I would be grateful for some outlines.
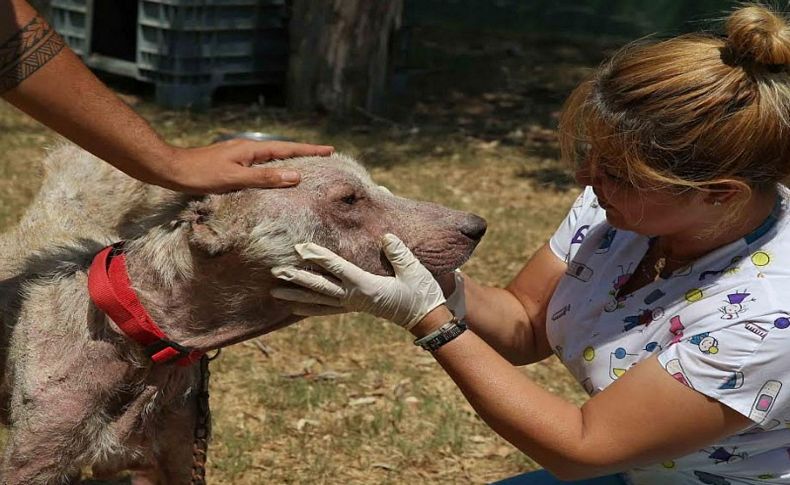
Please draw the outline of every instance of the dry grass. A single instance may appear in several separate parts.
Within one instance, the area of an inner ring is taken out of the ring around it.
[[[214,438],[210,447],[209,484],[306,483],[315,484],[484,483],[533,468],[535,464],[490,431],[475,414],[454,385],[428,354],[413,347],[408,334],[387,323],[360,314],[308,320],[260,339],[269,353],[250,342],[226,349],[212,365],[212,405],[214,412]],[[493,285],[505,285],[535,249],[553,232],[576,193],[556,159],[556,146],[550,128],[560,97],[578,80],[581,62],[552,63],[540,70],[522,58],[512,62],[535,69],[527,74],[509,71],[510,84],[472,94],[433,95],[421,100],[408,118],[333,129],[326,121],[300,118],[254,104],[225,106],[203,114],[163,111],[144,101],[134,105],[168,139],[183,146],[207,143],[220,132],[252,129],[288,135],[301,140],[329,143],[364,160],[377,181],[406,196],[430,200],[477,213],[489,221],[489,232],[464,271],[479,281]],[[36,164],[53,135],[6,105],[0,107],[0,227],[9,227],[19,216],[40,182]],[[523,370],[541,385],[578,403],[585,395],[553,357]],[[541,96],[547,89],[553,94],[546,103]],[[513,84],[512,79],[528,79],[530,83]],[[539,107],[533,117],[525,106]]]

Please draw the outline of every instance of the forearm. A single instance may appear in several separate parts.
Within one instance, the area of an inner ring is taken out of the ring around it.
[[[147,123],[99,80],[90,71],[69,48],[57,45],[63,41],[42,21],[33,22],[37,14],[24,0],[0,0],[0,11],[12,13],[0,22],[0,46],[7,49],[0,68],[0,86],[6,87],[2,97],[31,116],[92,153],[131,175],[146,181],[155,180],[155,172],[166,170],[174,149],[164,142]],[[37,42],[35,36],[27,35],[34,31],[44,39]]]
[[[508,289],[482,286],[464,274],[464,290],[466,302],[466,320],[471,329],[481,338],[514,365],[524,365],[542,360],[550,354],[549,346],[541,337],[542,333],[536,332],[531,319],[523,304]]]
[[[454,381],[483,420],[496,432],[545,468],[561,478],[589,477],[613,472],[604,465],[596,463],[596,445],[585,441],[583,414],[578,407],[548,392],[534,383],[524,374],[508,362],[473,332],[467,331],[434,353],[436,359]],[[440,306],[411,331],[418,337],[425,334],[445,320],[449,314],[443,314]]]

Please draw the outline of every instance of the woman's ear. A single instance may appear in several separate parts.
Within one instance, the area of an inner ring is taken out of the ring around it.
[[[751,187],[746,183],[740,180],[734,179],[721,179],[721,180],[707,184],[702,188],[705,193],[703,197],[703,202],[710,205],[718,206],[727,204],[735,201],[748,199],[751,195],[752,191]]]
[[[223,222],[217,216],[217,212],[220,202],[219,196],[207,196],[202,199],[190,202],[179,216],[179,222],[189,225],[189,245],[212,257],[221,255],[229,251],[233,247],[231,233]]]

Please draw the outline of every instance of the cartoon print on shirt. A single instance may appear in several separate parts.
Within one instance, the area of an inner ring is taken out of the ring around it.
[[[554,350],[555,355],[562,361],[563,359],[563,347],[559,345],[556,345],[553,350]]]
[[[680,315],[674,315],[670,320],[670,326],[669,331],[673,336],[670,345],[677,343],[682,339],[684,335],[683,331],[685,328],[680,319]]]
[[[768,330],[767,330],[754,322],[744,322],[744,326],[746,330],[758,336],[763,341],[768,334]]]
[[[773,321],[773,325],[768,329],[754,322],[750,321],[744,322],[745,329],[750,332],[758,336],[762,341],[768,336],[770,329],[776,329],[783,330],[790,327],[790,318],[786,317],[778,317]]]
[[[602,254],[608,252],[612,244],[617,233],[617,229],[610,227],[608,231],[604,235],[598,247],[595,251],[596,254]]]
[[[671,360],[667,362],[665,368],[668,373],[674,378],[678,381],[690,388],[695,389],[685,372],[680,363],[680,360],[676,358]]]
[[[758,426],[755,426],[748,431],[749,434],[762,432],[769,431],[779,426],[781,422],[775,419],[768,420],[769,421]]]
[[[688,302],[693,303],[701,300],[704,296],[702,290],[699,288],[692,288],[685,293],[684,297]]]
[[[615,351],[610,353],[610,360],[609,373],[611,378],[615,380],[625,374],[628,369],[639,361],[639,355],[635,354],[631,354],[626,351],[627,350],[619,346]]]
[[[593,347],[589,346],[584,349],[584,350],[582,355],[584,360],[587,362],[591,362],[595,357],[595,351]]]
[[[777,478],[777,475],[770,473],[764,473],[766,474],[761,474],[757,476],[757,479],[764,480],[769,480]]]
[[[581,384],[582,386],[588,394],[588,395],[592,396],[595,390],[591,380],[590,378],[587,378],[583,380]]]
[[[757,395],[750,411],[749,418],[754,421],[762,423],[765,419],[773,406],[782,386],[782,382],[775,380],[768,380],[763,385]]]
[[[697,478],[703,483],[707,485],[731,485],[731,482],[723,477],[706,472],[695,470],[694,473]]]
[[[666,295],[661,289],[655,289],[644,298],[643,302],[647,305],[651,305]]]
[[[552,315],[550,320],[555,321],[564,316],[569,312],[571,308],[571,304],[567,304],[553,314]]]
[[[618,295],[620,288],[624,286],[632,275],[631,266],[632,268],[633,263],[629,263],[627,269],[622,265],[618,265],[620,271],[620,275],[616,277],[613,283],[613,288],[609,291],[610,299],[608,303],[603,307],[606,312],[612,312],[624,306],[623,303],[627,297]]]
[[[571,261],[568,263],[568,267],[565,274],[583,282],[588,282],[592,277],[594,273],[592,269],[582,263],[575,261]]]
[[[578,228],[589,223],[583,244],[573,244],[571,277],[564,277],[547,312],[550,317],[571,302],[572,308],[554,322],[548,318],[547,332],[552,348],[558,344],[569,349],[564,361],[587,395],[597,395],[640,362],[655,356],[673,379],[754,418],[764,414],[762,421],[752,421],[747,428],[706,446],[707,452],[688,453],[673,460],[660,460],[633,473],[633,478],[656,484],[680,482],[721,485],[741,483],[790,482],[790,443],[790,387],[790,371],[780,363],[790,347],[790,273],[779,269],[790,246],[790,203],[782,216],[781,233],[752,242],[739,240],[697,261],[688,276],[679,276],[680,269],[668,280],[661,280],[629,295],[625,300],[616,301],[616,291],[627,279],[623,276],[633,271],[644,248],[645,236],[620,229],[605,254],[595,252],[607,248],[606,234],[610,229],[603,210],[590,212],[591,188],[578,217],[561,226],[554,245],[564,249]],[[658,320],[652,320],[652,310],[660,306],[665,314]],[[759,270],[766,275],[763,280],[753,280]],[[758,392],[768,380],[776,380],[762,392]],[[784,189],[786,201],[790,201],[790,190]]]
[[[655,341],[650,341],[644,348],[645,351],[649,352],[653,352],[657,350],[659,351],[663,350],[663,348],[659,343]]]
[[[738,270],[737,264],[743,259],[739,256],[737,256],[732,258],[729,264],[720,270],[710,270],[702,272],[699,277],[699,281],[703,281],[707,278],[722,275],[730,275],[735,274]]]
[[[581,244],[583,241],[590,226],[591,225],[584,225],[578,228],[571,240],[571,244]]]
[[[717,389],[724,390],[733,390],[741,388],[744,382],[744,374],[740,371],[736,371],[731,374]]]
[[[647,327],[650,323],[663,317],[664,313],[664,309],[661,307],[655,307],[657,308],[640,310],[640,313],[636,315],[631,315],[624,318],[622,322],[626,323],[623,331],[626,332],[638,326],[643,325]]]
[[[790,318],[786,317],[779,317],[774,320],[773,324],[773,328],[779,329],[782,330],[787,329],[790,325]]]
[[[689,339],[689,343],[697,345],[700,351],[706,354],[715,354],[719,352],[718,345],[718,341],[715,337],[711,336],[709,332],[698,334],[693,336]]]
[[[739,314],[747,310],[743,305],[744,300],[751,294],[747,292],[737,292],[727,295],[728,304],[718,309],[722,314],[721,319],[733,319],[737,318]],[[756,301],[753,297],[750,301]]]
[[[771,256],[767,252],[763,251],[756,251],[749,257],[752,263],[758,270],[757,277],[764,277],[764,274],[760,270],[767,266],[771,263]]]
[[[677,270],[676,270],[672,273],[672,277],[684,277],[689,275],[693,272],[694,268],[695,267],[691,264],[688,265],[683,267]]]
[[[704,449],[700,450],[708,454],[708,458],[712,459],[715,464],[726,463],[730,464],[747,458],[748,454],[744,452],[736,453],[738,446],[733,446],[730,451],[723,447],[719,447],[711,449]]]

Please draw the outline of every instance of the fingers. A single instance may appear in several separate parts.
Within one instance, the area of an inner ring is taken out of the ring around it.
[[[235,189],[250,188],[280,188],[289,187],[298,184],[301,179],[300,174],[294,170],[284,169],[264,168],[259,165],[255,165],[249,167],[236,165],[238,168],[232,170],[232,173],[228,174]]]
[[[236,155],[231,157],[239,167],[229,174],[234,189],[251,188],[283,188],[298,184],[301,179],[300,174],[294,170],[265,168],[255,163],[301,156],[328,156],[334,152],[334,147],[330,146],[299,143],[274,141],[266,142],[258,142],[247,140],[224,142],[230,145],[227,149],[233,151]]]
[[[306,317],[319,316],[325,316],[339,314],[348,312],[349,311],[341,307],[328,306],[309,304],[296,303],[290,302],[288,306],[293,314]]]
[[[273,288],[270,293],[274,298],[291,303],[299,303],[324,306],[329,307],[342,308],[342,302],[338,299],[318,293],[312,291],[292,288]]]
[[[298,244],[294,247],[297,252],[304,261],[315,263],[342,280],[356,282],[361,282],[368,273],[329,250],[323,247],[313,243],[307,243],[305,244]]]
[[[328,295],[323,293],[340,294],[345,292],[340,287],[318,275],[292,267],[277,267],[272,269],[272,273],[280,279],[299,284],[303,284],[307,287],[316,290],[312,291],[295,288],[275,288],[270,291],[271,296],[286,303],[293,314],[303,316],[324,316],[348,312],[343,307],[340,298]]]
[[[303,156],[327,156],[334,153],[334,147],[325,145],[317,145],[301,143],[273,141],[269,142],[259,142],[249,141],[249,147],[252,151],[254,162],[266,161],[276,159],[280,159]]]
[[[318,293],[334,299],[343,299],[346,295],[346,290],[323,275],[321,275],[289,266],[276,267],[271,270],[272,274],[279,279],[296,284]]]
[[[383,238],[384,243],[383,250],[388,259],[392,265],[396,275],[400,275],[406,270],[416,264],[421,264],[412,253],[408,247],[396,236],[392,234],[386,234]]]

